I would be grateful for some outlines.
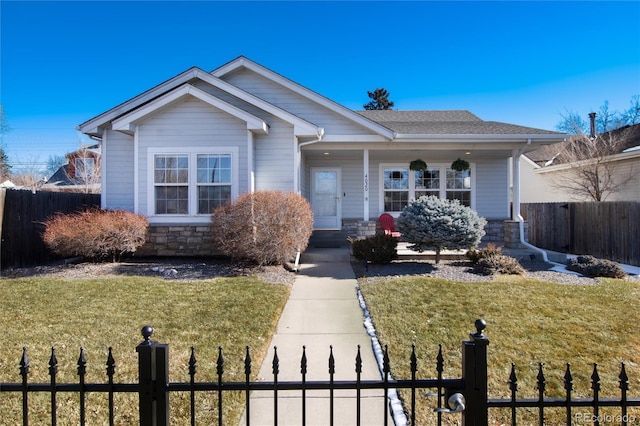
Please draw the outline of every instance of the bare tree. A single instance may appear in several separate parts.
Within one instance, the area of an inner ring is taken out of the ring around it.
[[[45,172],[38,157],[32,157],[27,160],[19,162],[21,165],[20,170],[12,174],[11,179],[16,186],[35,191],[40,189],[46,181]]]
[[[593,137],[585,135],[572,136],[568,141],[563,144],[560,151],[555,158],[555,162],[559,163],[558,170],[553,179],[553,187],[570,191],[576,199],[586,199],[594,201],[605,201],[608,196],[621,190],[635,178],[633,167],[627,169],[620,167],[619,161],[614,156],[624,150],[626,142],[623,132],[609,132]]]

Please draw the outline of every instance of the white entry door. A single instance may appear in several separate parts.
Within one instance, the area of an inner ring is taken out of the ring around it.
[[[341,174],[339,168],[311,168],[311,204],[314,216],[314,229],[335,230],[341,229]]]

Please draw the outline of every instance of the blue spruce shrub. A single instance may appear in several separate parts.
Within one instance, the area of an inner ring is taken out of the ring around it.
[[[436,263],[439,263],[441,250],[448,249],[456,250],[476,248],[485,233],[484,228],[487,222],[484,218],[478,216],[476,212],[469,208],[460,204],[458,200],[445,200],[432,196],[425,196],[411,202],[401,213],[396,222],[397,228],[402,234],[404,240],[410,243],[408,248],[421,252],[425,250],[436,250]]]

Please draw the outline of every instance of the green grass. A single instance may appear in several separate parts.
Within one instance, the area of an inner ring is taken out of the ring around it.
[[[461,358],[461,341],[469,339],[469,333],[474,331],[474,319],[483,318],[487,323],[489,378],[489,397],[494,398],[509,397],[508,379],[512,361],[517,366],[519,397],[537,397],[536,376],[539,362],[544,362],[548,397],[564,397],[563,378],[567,362],[571,363],[575,397],[591,397],[590,380],[594,362],[598,363],[602,386],[601,397],[619,397],[618,378],[621,362],[625,362],[629,377],[632,397],[640,397],[640,341],[637,328],[640,321],[640,284],[627,281],[608,279],[598,285],[586,286],[556,284],[515,277],[503,277],[487,283],[452,282],[424,277],[406,277],[380,282],[361,282],[361,289],[382,344],[388,345],[393,375],[398,378],[409,378],[409,360],[411,345],[415,343],[419,361],[419,378],[434,377],[438,344],[442,344],[446,377],[460,378]],[[432,424],[434,400],[420,403],[419,424]],[[509,424],[508,413],[493,409],[490,413],[493,424]],[[522,424],[533,423],[529,410],[520,410]],[[560,423],[557,410],[549,410],[548,424]],[[605,409],[605,413],[620,414],[619,409]],[[634,409],[636,421],[640,421],[640,410]]]
[[[137,355],[134,348],[143,340],[139,330],[147,323],[155,328],[153,340],[169,344],[171,382],[188,381],[188,362],[192,345],[198,359],[196,381],[215,381],[218,346],[222,347],[225,360],[225,381],[244,381],[244,363],[245,347],[250,345],[254,372],[256,376],[290,290],[288,286],[265,283],[255,278],[241,277],[189,282],[165,281],[157,278],[119,277],[102,279],[72,280],[33,278],[0,280],[0,326],[2,338],[0,345],[0,382],[20,382],[19,363],[23,346],[27,347],[31,365],[30,382],[49,382],[48,369],[51,347],[55,347],[59,373],[56,380],[60,383],[77,383],[77,363],[80,345],[85,348],[88,363],[86,383],[105,383],[108,348],[112,347],[116,365],[115,383],[137,382]],[[116,425],[137,424],[137,394],[116,395]],[[1,424],[20,424],[21,396],[2,392],[0,399],[2,410]],[[58,397],[58,414],[65,424],[79,424],[78,395],[60,393]],[[50,415],[49,398],[44,394],[30,394],[30,424],[48,424]],[[202,393],[197,397],[198,423],[212,424],[217,415],[215,395]],[[106,396],[90,393],[87,403],[91,424],[107,424]],[[177,424],[188,424],[188,395],[172,393],[171,420]],[[235,394],[225,397],[225,423],[236,424],[243,409],[243,395]]]

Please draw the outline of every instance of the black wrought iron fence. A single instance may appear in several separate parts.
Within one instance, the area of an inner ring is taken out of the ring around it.
[[[90,393],[107,394],[109,424],[114,425],[115,412],[114,395],[120,393],[134,393],[138,395],[139,424],[143,426],[169,425],[170,394],[178,392],[189,393],[191,426],[196,424],[196,393],[213,392],[217,397],[217,423],[224,426],[223,407],[225,394],[234,391],[245,392],[245,425],[250,426],[251,392],[271,392],[273,396],[273,425],[279,425],[279,392],[294,390],[300,392],[301,413],[300,424],[307,424],[307,391],[320,390],[329,392],[329,424],[334,425],[334,391],[351,390],[355,392],[354,425],[361,425],[361,391],[367,389],[379,390],[385,413],[379,424],[388,425],[389,409],[388,398],[391,390],[400,389],[406,390],[407,394],[404,410],[410,416],[403,421],[411,425],[416,425],[416,399],[424,397],[420,392],[425,389],[436,390],[429,394],[436,397],[435,419],[438,425],[442,424],[444,413],[461,413],[461,425],[488,425],[489,409],[511,409],[511,425],[518,424],[518,409],[536,409],[540,425],[545,424],[545,409],[560,408],[566,412],[566,424],[638,424],[640,420],[628,412],[630,407],[640,407],[640,398],[628,397],[629,383],[624,363],[619,374],[620,398],[600,398],[600,379],[595,363],[591,378],[592,398],[572,398],[573,380],[569,363],[564,374],[565,398],[549,398],[545,396],[546,382],[542,364],[539,365],[537,380],[538,398],[528,399],[517,398],[518,381],[513,364],[509,380],[511,397],[506,399],[489,399],[487,388],[487,348],[489,341],[483,332],[486,325],[483,320],[476,320],[476,333],[471,333],[468,341],[462,342],[462,369],[460,378],[452,379],[443,378],[444,363],[441,347],[436,360],[437,378],[417,379],[418,365],[414,346],[410,358],[411,379],[392,380],[389,357],[385,346],[380,380],[361,380],[362,363],[359,346],[355,360],[355,380],[334,380],[335,362],[331,351],[328,366],[329,381],[307,381],[307,361],[304,347],[300,363],[301,380],[297,381],[279,381],[279,359],[276,349],[272,362],[273,381],[251,381],[252,361],[248,346],[244,360],[245,380],[240,382],[224,381],[225,363],[221,348],[216,363],[217,382],[196,382],[197,358],[192,347],[188,368],[190,380],[186,382],[169,382],[169,345],[150,340],[154,329],[147,325],[142,330],[144,341],[135,348],[138,354],[138,383],[114,383],[115,361],[110,348],[106,364],[107,383],[86,383],[86,359],[82,347],[77,363],[78,383],[57,383],[58,365],[54,348],[49,361],[50,383],[29,383],[30,363],[25,347],[19,365],[20,383],[0,383],[0,393],[20,393],[22,398],[22,425],[29,425],[29,398],[34,393],[48,394],[50,399],[51,425],[56,425],[59,421],[57,411],[59,393],[77,393],[81,425],[87,424],[87,407],[86,396]],[[602,407],[613,407],[620,410],[618,414],[601,414]],[[591,411],[575,413],[573,408],[586,408]]]

